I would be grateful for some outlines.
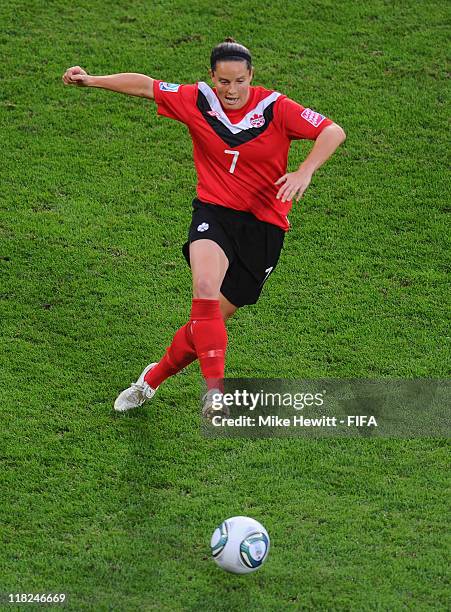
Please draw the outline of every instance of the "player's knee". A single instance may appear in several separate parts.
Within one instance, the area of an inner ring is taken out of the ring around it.
[[[221,307],[221,312],[224,322],[225,322],[233,316],[236,311],[236,308],[231,309],[226,307]]]
[[[219,295],[219,288],[218,284],[215,280],[208,276],[200,276],[194,280],[193,286],[194,292],[195,297],[202,299],[218,299]]]
[[[225,324],[231,317],[232,317],[234,313],[232,312],[228,312],[230,313],[222,313],[222,316]]]

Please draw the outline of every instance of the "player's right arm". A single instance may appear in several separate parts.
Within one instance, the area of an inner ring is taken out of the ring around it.
[[[154,99],[153,87],[154,79],[148,76],[137,73],[123,73],[111,75],[99,76],[88,75],[86,71],[77,65],[66,70],[62,78],[64,84],[87,87],[94,87],[101,88],[129,95]]]

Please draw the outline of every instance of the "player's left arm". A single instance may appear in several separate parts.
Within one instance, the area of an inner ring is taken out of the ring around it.
[[[281,185],[276,197],[283,202],[296,198],[298,201],[303,195],[311,181],[314,172],[324,164],[341,144],[345,141],[346,135],[343,129],[337,123],[332,123],[324,128],[318,136],[312,149],[297,171],[285,174],[276,181],[274,185]]]

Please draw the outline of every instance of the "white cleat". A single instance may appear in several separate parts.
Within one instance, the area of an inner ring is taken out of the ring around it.
[[[144,380],[145,375],[158,363],[150,363],[143,371],[136,382],[119,394],[114,403],[114,410],[118,412],[125,412],[131,409],[139,407],[146,401],[151,399],[154,395],[157,389],[154,389],[147,384]]]
[[[202,409],[202,416],[210,421],[215,416],[229,417],[230,413],[228,406],[225,406],[222,401],[223,393],[218,389],[211,389],[203,396],[202,400],[203,404]]]

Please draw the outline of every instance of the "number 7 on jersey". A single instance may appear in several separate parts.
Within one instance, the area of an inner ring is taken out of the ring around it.
[[[229,173],[234,173],[238,158],[238,157],[240,153],[239,151],[225,150],[224,151],[225,154],[229,154],[234,156],[230,166]]]

